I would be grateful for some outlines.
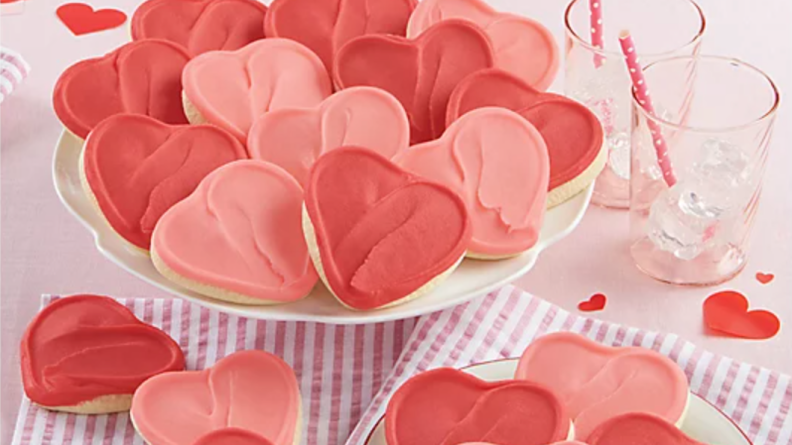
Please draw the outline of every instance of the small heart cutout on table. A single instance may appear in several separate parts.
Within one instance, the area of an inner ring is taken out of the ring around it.
[[[598,293],[591,296],[589,300],[583,301],[578,304],[578,309],[583,312],[591,312],[600,311],[604,309],[606,305],[607,301],[607,296],[601,293]]]
[[[94,10],[90,5],[83,3],[68,3],[58,7],[56,13],[59,18],[70,31],[77,36],[115,28],[121,26],[127,19],[126,14],[120,10],[112,9],[106,9]]]
[[[770,273],[757,272],[755,276],[757,281],[761,283],[762,284],[768,284],[772,281],[774,280],[775,276],[774,274]]]
[[[761,340],[771,338],[777,334],[780,329],[780,321],[774,313],[764,310],[755,310],[749,311],[749,302],[743,294],[735,291],[722,291],[714,294],[707,298],[703,305],[703,314],[706,327],[727,335],[740,338]]]

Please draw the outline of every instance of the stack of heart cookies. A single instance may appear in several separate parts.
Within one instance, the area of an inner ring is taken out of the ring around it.
[[[374,310],[406,302],[438,287],[463,259],[497,260],[522,254],[537,244],[546,209],[562,203],[588,187],[605,164],[601,124],[583,105],[546,91],[559,68],[559,49],[547,29],[532,19],[494,10],[480,0],[274,0],[268,8],[255,0],[147,0],[136,10],[132,22],[132,41],[104,56],[75,63],[60,76],[53,94],[54,109],[69,133],[84,141],[80,169],[84,190],[113,231],[135,248],[150,255],[156,269],[172,282],[212,298],[247,305],[288,303],[305,297],[320,279],[341,304],[355,310]]]
[[[679,428],[686,416],[690,395],[688,382],[684,372],[670,359],[652,350],[632,347],[610,348],[573,333],[556,333],[539,338],[524,351],[513,379],[487,382],[463,371],[443,367],[419,374],[405,382],[395,393],[388,405],[385,417],[385,433],[388,445],[551,445],[703,445],[685,435]]]

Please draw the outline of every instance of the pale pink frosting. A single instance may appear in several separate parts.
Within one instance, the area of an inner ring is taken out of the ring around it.
[[[407,38],[414,38],[438,22],[449,19],[466,19],[482,27],[491,40],[495,50],[496,66],[514,74],[539,90],[546,90],[552,83],[558,70],[560,57],[557,45],[550,31],[537,21],[521,16],[498,12],[481,0],[421,0],[411,16],[407,29]]]
[[[409,144],[409,123],[403,107],[392,95],[381,89],[369,87],[355,87],[335,93],[317,107],[309,109],[284,109],[272,111],[261,116],[252,127],[248,139],[248,149],[251,157],[271,162],[282,167],[304,185],[310,169],[317,158],[331,149],[349,145],[367,148],[389,158],[406,149]]]
[[[297,182],[283,170],[269,163],[249,160],[230,163],[216,170],[204,179],[193,194],[167,211],[156,226],[152,240],[153,248],[162,260],[172,271],[188,279],[238,293],[253,298],[276,302],[288,302],[302,298],[311,290],[318,278],[310,260],[301,227],[302,190]]]
[[[131,414],[136,428],[148,443],[160,445],[191,445],[210,432],[231,427],[244,429],[268,439],[274,445],[293,445],[300,413],[300,394],[294,373],[284,361],[273,355],[262,351],[250,350],[235,353],[221,360],[207,370],[165,373],[148,380],[139,387],[134,396],[131,409]]]
[[[182,81],[185,95],[197,110],[207,121],[227,130],[244,142],[250,127],[255,119],[266,112],[283,108],[316,106],[333,92],[329,76],[320,59],[302,44],[286,39],[273,38],[256,41],[236,51],[215,51],[202,54],[188,63],[183,72]]]
[[[500,108],[481,108],[466,114],[451,125],[439,140],[414,146],[395,158],[394,162],[411,172],[442,183],[458,193],[465,199],[473,226],[473,236],[469,249],[472,253],[494,256],[508,256],[527,250],[537,242],[544,216],[549,178],[549,161],[547,148],[540,134],[531,124],[514,112]]]
[[[625,413],[640,412],[654,413],[672,423],[679,421],[687,406],[688,384],[684,372],[672,361],[659,353],[641,348],[613,348],[601,345],[579,335],[571,333],[557,333],[540,338],[528,347],[520,360],[516,377],[544,385],[558,394],[567,406],[573,418],[577,437],[587,438],[595,427],[612,418]]]

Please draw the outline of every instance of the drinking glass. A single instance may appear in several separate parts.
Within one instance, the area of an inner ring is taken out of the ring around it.
[[[645,64],[667,57],[697,54],[706,26],[704,15],[698,5],[693,0],[573,0],[567,8],[565,17],[566,33],[566,64],[565,91],[566,95],[586,105],[599,117],[605,132],[605,141],[609,154],[607,166],[597,180],[592,201],[601,206],[626,209],[629,205],[631,82],[618,39],[621,30],[629,30],[638,48],[640,61]],[[592,44],[595,26],[601,28],[602,47]],[[599,8],[602,22],[598,25],[591,20],[593,8]],[[661,115],[665,111],[657,110]]]
[[[751,229],[760,199],[768,151],[780,96],[773,81],[759,69],[735,59],[710,56],[684,56],[661,60],[645,67],[645,80],[656,109],[667,110],[659,117],[648,112],[633,97],[631,129],[630,223],[631,253],[638,268],[653,278],[670,283],[690,285],[715,285],[731,279],[745,267]],[[667,146],[671,169],[677,181],[669,187],[660,166],[651,128],[658,129]]]

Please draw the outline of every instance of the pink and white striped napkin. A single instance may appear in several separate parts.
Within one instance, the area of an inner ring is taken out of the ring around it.
[[[2,103],[7,96],[11,94],[14,90],[27,76],[30,71],[30,67],[20,54],[7,48],[0,47],[0,103]]]
[[[792,418],[788,418],[792,401],[792,383],[789,376],[717,356],[671,334],[659,334],[604,323],[572,314],[515,288],[508,286],[461,306],[416,319],[360,326],[341,326],[294,322],[257,321],[219,313],[179,300],[120,300],[140,318],[163,329],[176,339],[185,351],[189,369],[200,369],[237,350],[256,348],[272,352],[282,357],[294,368],[300,382],[303,397],[305,433],[301,443],[312,445],[362,445],[379,418],[392,391],[411,375],[426,369],[442,366],[463,366],[477,362],[516,356],[537,336],[560,330],[576,331],[609,345],[638,345],[654,349],[671,357],[686,371],[694,391],[713,403],[733,418],[754,441],[755,445],[792,445]],[[142,444],[125,414],[102,416],[82,416],[50,413],[23,400],[13,444]],[[59,297],[45,297],[44,304]]]

